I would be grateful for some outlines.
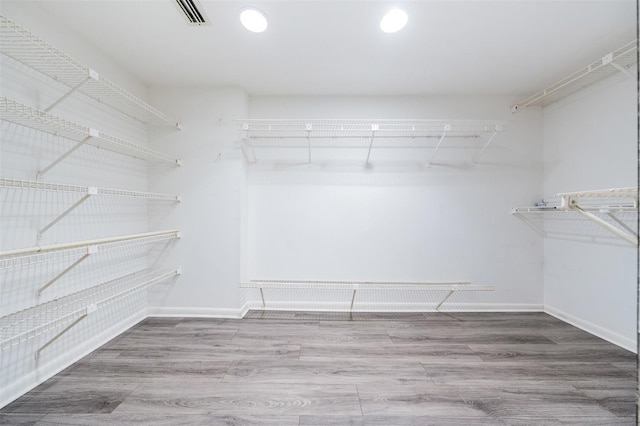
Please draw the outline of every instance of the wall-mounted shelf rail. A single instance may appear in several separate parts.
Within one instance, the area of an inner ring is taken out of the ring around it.
[[[89,145],[135,158],[153,161],[167,162],[180,165],[180,161],[169,157],[157,151],[124,140],[88,127],[77,124],[54,115],[4,97],[0,97],[0,119],[4,120],[68,139],[77,142],[75,145],[46,167],[39,171],[38,176],[39,178],[54,167],[83,145]]]
[[[82,194],[81,198],[54,219],[38,230],[38,239],[40,239],[44,233],[66,216],[90,198],[96,196],[100,196],[123,197],[135,199],[175,202],[181,202],[180,195],[175,195],[134,191],[63,184],[51,183],[36,181],[0,178],[0,189],[11,189],[71,193]]]
[[[638,245],[637,219],[638,205],[638,187],[625,187],[599,190],[560,193],[556,195],[557,200],[537,206],[527,207],[517,207],[512,209],[512,213],[520,216],[557,214],[563,212],[575,212],[621,239],[634,246]],[[625,214],[631,214],[631,222],[620,217]],[[529,221],[532,226],[545,234],[543,229]]]
[[[26,309],[0,318],[0,351],[6,350],[48,332],[59,331],[34,352],[37,359],[43,350],[69,330],[93,312],[123,298],[146,289],[155,284],[176,276],[181,273],[180,268],[167,271],[142,271],[83,290],[55,300]]]
[[[493,141],[496,134],[502,130],[504,122],[497,120],[460,120],[430,119],[416,120],[336,119],[239,119],[234,121],[244,144],[251,155],[247,160],[252,163],[256,162],[255,152],[254,148],[286,148],[292,146],[293,141],[305,141],[308,152],[308,162],[311,163],[311,149],[322,147],[341,147],[362,148],[367,150],[366,162],[368,165],[373,147],[398,148],[426,148],[425,141],[437,140],[430,157],[427,162],[431,164],[446,138],[461,138],[476,140],[470,148],[477,150],[472,162],[477,160]]]
[[[637,63],[638,40],[634,40],[621,47],[605,55],[601,58],[566,77],[554,83],[542,90],[532,95],[512,106],[512,113],[524,108],[530,106],[546,106],[595,83],[618,72],[621,72],[635,79],[636,77],[632,67]]]
[[[378,290],[428,291],[447,291],[446,295],[440,300],[435,309],[437,312],[441,307],[455,292],[468,291],[493,291],[495,287],[491,286],[471,285],[470,282],[459,281],[455,282],[444,282],[440,283],[432,282],[369,282],[347,281],[304,281],[282,280],[250,280],[252,281],[240,284],[240,288],[254,289],[259,289],[263,308],[266,308],[264,289],[302,289],[325,290],[351,290],[352,294],[350,306],[352,312],[355,301],[357,291]]]
[[[9,250],[0,252],[0,270],[4,269],[33,266],[37,264],[70,259],[76,259],[91,254],[95,254],[106,250],[123,249],[135,246],[173,240],[180,237],[180,232],[176,230],[163,231],[135,234],[89,240]]]
[[[125,114],[147,124],[171,125],[180,128],[179,124],[157,109],[139,98],[108,80],[94,70],[80,63],[45,41],[4,16],[0,15],[0,52],[9,57],[14,59],[64,85],[67,92],[47,108],[47,112],[71,95],[76,92],[80,92]]]

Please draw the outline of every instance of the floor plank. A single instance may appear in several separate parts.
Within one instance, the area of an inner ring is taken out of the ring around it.
[[[0,424],[33,425],[125,425],[134,424],[175,425],[187,424],[218,425],[398,425],[627,425],[636,424],[635,413],[637,369],[635,355],[543,313],[346,313],[250,311],[246,319],[149,318],[0,410]]]

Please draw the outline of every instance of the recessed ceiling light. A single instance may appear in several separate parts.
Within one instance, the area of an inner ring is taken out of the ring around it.
[[[402,29],[406,24],[408,20],[408,15],[403,10],[397,9],[393,9],[386,13],[380,22],[380,27],[383,32],[388,33],[394,33]]]
[[[240,20],[242,24],[247,30],[258,33],[265,31],[268,25],[267,19],[264,13],[257,9],[252,8],[248,8],[243,10],[240,14]]]

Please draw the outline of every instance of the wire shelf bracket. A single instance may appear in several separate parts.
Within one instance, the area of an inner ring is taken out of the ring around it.
[[[464,291],[494,291],[494,286],[471,285],[471,283],[462,281],[441,283],[427,282],[368,282],[346,281],[302,281],[280,280],[251,280],[251,281],[240,284],[240,288],[251,289],[259,289],[261,297],[263,309],[266,309],[266,303],[264,295],[264,289],[305,289],[328,290],[351,290],[351,298],[349,311],[352,312],[358,290],[397,290],[420,291],[447,291],[445,295],[438,303],[435,309],[438,312],[442,306],[455,292]]]
[[[171,126],[177,129],[181,129],[180,124],[146,102],[103,77],[100,73],[84,65],[3,15],[0,15],[0,52],[5,55],[39,72],[64,86],[67,91],[44,111],[48,112],[74,94],[79,92],[132,118],[149,125]]]
[[[542,90],[513,105],[511,109],[512,113],[514,113],[529,106],[546,106],[582,89],[614,74],[620,72],[632,78],[636,78],[635,74],[631,72],[633,67],[637,62],[638,40],[636,39],[613,51],[608,53],[599,59],[575,72],[567,77],[554,83]]]
[[[576,212],[633,246],[638,246],[638,233],[615,214],[619,212],[638,212],[638,187],[626,187],[600,190],[560,193],[555,196],[560,198],[559,205],[550,206],[518,207],[512,209],[512,214],[525,215],[531,213],[543,214],[547,212]],[[613,220],[616,226],[594,213],[604,214]],[[623,200],[612,204],[611,199]]]

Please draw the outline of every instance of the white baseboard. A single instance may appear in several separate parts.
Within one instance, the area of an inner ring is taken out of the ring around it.
[[[62,362],[58,358],[39,367],[38,370],[16,382],[12,383],[7,389],[2,389],[2,394],[0,397],[0,409],[51,378],[66,368],[77,362],[146,318],[144,311],[130,316],[105,330],[85,343],[85,348],[82,352],[78,353]]]
[[[238,309],[205,308],[180,307],[150,307],[148,310],[148,317],[190,317],[213,318],[224,318],[237,319],[242,318],[244,314],[242,308]]]
[[[637,354],[637,343],[633,338],[629,338],[607,329],[553,307],[546,305],[544,311],[544,312],[585,331],[632,352]]]

